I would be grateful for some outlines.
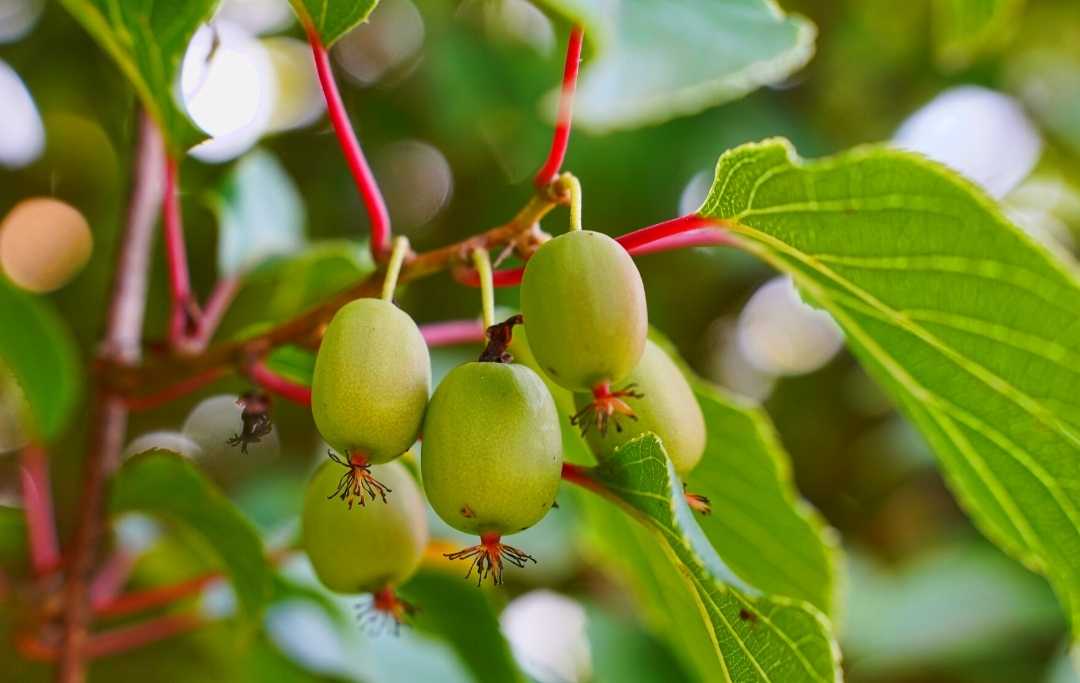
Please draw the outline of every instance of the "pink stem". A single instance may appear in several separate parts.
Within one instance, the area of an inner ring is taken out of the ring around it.
[[[573,113],[573,102],[579,70],[584,29],[575,25],[569,36],[565,66],[555,130],[549,155],[535,177],[535,184],[541,188],[555,180],[559,173],[567,152]]]
[[[163,217],[172,306],[169,329],[169,341],[174,347],[182,345],[187,336],[188,331],[189,313],[192,308],[192,300],[179,197],[178,161],[166,155],[166,166]]]
[[[197,351],[205,348],[212,338],[225,314],[240,288],[240,279],[235,277],[229,277],[219,280],[206,302],[193,339],[197,347]]]
[[[221,378],[230,372],[227,368],[217,367],[208,370],[170,386],[163,390],[154,394],[126,397],[122,399],[125,408],[132,411],[139,412],[153,409],[193,392]]]
[[[713,246],[730,245],[734,242],[727,233],[715,227],[707,227],[692,229],[684,232],[671,235],[628,249],[628,253],[634,256],[640,256],[683,248],[702,246]]]
[[[473,343],[482,343],[485,339],[485,332],[482,322],[478,320],[455,320],[421,325],[420,330],[427,344],[431,348]]]
[[[311,406],[311,391],[310,387],[294,382],[279,375],[273,371],[262,361],[257,361],[248,369],[251,380],[268,391],[300,405]]]
[[[122,549],[116,549],[98,570],[89,587],[91,604],[95,606],[102,605],[114,599],[127,582],[135,565],[136,558],[132,553]]]
[[[314,26],[308,24],[305,29],[313,54],[317,73],[327,105],[328,114],[345,158],[367,211],[371,224],[371,250],[377,261],[388,252],[391,233],[390,218],[383,198],[346,113],[330,64],[328,52]]]
[[[112,597],[92,602],[96,615],[107,617],[117,617],[168,605],[200,593],[209,585],[222,579],[219,573],[207,573],[178,583]]]
[[[520,284],[524,270],[523,266],[509,269],[497,270],[493,272],[493,286],[497,288],[515,286]],[[460,283],[472,287],[480,287],[480,282],[479,275],[475,269],[471,268],[462,268],[454,270],[452,274],[455,280]]]
[[[36,444],[29,444],[21,451],[21,478],[23,502],[28,534],[32,567],[36,575],[41,576],[50,573],[59,567],[61,561],[53,510],[47,455],[42,447]]]
[[[685,232],[709,226],[718,226],[717,222],[711,219],[705,218],[696,214],[690,214],[669,220],[622,235],[615,239],[631,253],[636,249],[658,240]]]
[[[103,657],[138,648],[160,640],[197,629],[206,623],[204,619],[188,614],[168,615],[92,635],[88,643],[86,654],[91,658]]]

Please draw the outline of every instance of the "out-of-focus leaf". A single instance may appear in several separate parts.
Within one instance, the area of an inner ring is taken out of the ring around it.
[[[1075,77],[1080,68],[1080,51],[1070,52],[1052,48],[1043,47],[1034,49],[1012,61],[1009,66],[1008,75],[1011,86],[1039,121],[1052,133],[1071,148],[1074,154],[1080,154],[1080,85]],[[1079,29],[1071,35],[1080,35]]]
[[[174,157],[179,158],[190,147],[205,137],[192,123],[175,96],[181,63],[191,38],[200,24],[209,20],[219,0],[60,0],[65,7],[115,61],[132,84],[146,109],[158,124]]]
[[[681,664],[662,643],[635,624],[619,619],[596,608],[589,608],[587,612],[587,631],[592,664],[593,679],[597,681],[633,681],[637,683],[688,683],[692,680]]]
[[[307,386],[311,386],[314,369],[315,353],[306,349],[292,345],[287,345],[275,348],[267,357],[266,362],[269,368],[282,377]]]
[[[112,483],[110,505],[112,513],[142,512],[185,525],[199,534],[216,553],[232,579],[232,585],[244,610],[252,617],[260,612],[271,594],[271,572],[266,561],[261,540],[255,528],[217,488],[203,476],[189,460],[177,454],[161,450],[154,450],[132,457],[121,467]]]
[[[939,64],[949,70],[958,70],[968,66],[980,57],[1004,47],[1018,25],[1018,19],[1023,10],[1024,0],[934,0],[934,31],[936,58]]]
[[[772,0],[671,0],[661,3],[650,0],[626,0],[616,3],[601,3],[596,0],[544,0],[552,10],[586,27],[586,41],[597,41],[597,56],[583,72],[575,101],[575,122],[597,131],[632,128],[690,114],[742,96],[763,85],[778,82],[806,64],[812,54],[816,29],[807,19],[785,15]]]
[[[226,177],[211,198],[211,204],[217,213],[219,224],[218,253],[218,268],[221,275],[235,277],[247,271],[269,257],[290,254],[300,250],[304,242],[303,230],[305,219],[302,199],[285,170],[273,155],[264,150],[256,150],[243,157]]]
[[[417,630],[430,634],[449,643],[470,671],[476,681],[494,683],[524,681],[501,632],[496,614],[485,593],[469,582],[462,580],[460,575],[433,570],[422,570],[401,588],[405,597],[420,608],[411,621]]]
[[[47,302],[18,290],[0,275],[0,372],[7,370],[13,374],[21,389],[29,406],[32,436],[48,441],[57,438],[67,426],[81,398],[83,371],[75,343],[66,327]]]
[[[378,0],[290,0],[291,5],[304,26],[314,28],[325,46],[329,47],[337,40],[357,25],[366,20],[378,3]]]
[[[20,575],[24,573],[27,566],[27,542],[25,518],[22,510],[10,507],[0,506],[0,565],[5,572]]]
[[[712,548],[685,501],[682,486],[658,439],[649,433],[624,445],[598,467],[592,478],[617,501],[637,515],[654,534],[654,541],[643,549],[648,561],[633,568],[635,577],[664,609],[671,610],[679,629],[698,629],[698,619],[705,621],[700,633],[683,634],[701,675],[708,680],[755,681],[839,681],[839,655],[828,618],[808,602],[760,593],[737,577]],[[633,542],[625,533],[617,537],[618,552],[627,553],[626,546]],[[677,570],[673,572],[655,566],[658,561],[669,561]]]
[[[299,313],[326,297],[343,289],[369,275],[375,268],[366,244],[341,240],[314,243],[300,253],[286,258],[272,259],[245,276],[241,289],[221,324],[218,335],[223,338],[243,336],[264,326],[279,322]]]
[[[894,573],[874,564],[871,559],[854,554],[850,563],[852,585],[843,647],[854,671],[863,676],[898,676],[906,672],[923,671],[928,665],[955,662],[968,658],[992,656],[1010,648],[1021,650],[1039,640],[1065,631],[1064,617],[1045,581],[1022,568],[984,542],[964,541],[929,552]]]
[[[816,162],[801,162],[785,140],[773,140],[736,148],[721,157],[712,189],[700,212],[721,221],[741,246],[791,275],[805,296],[830,313],[845,331],[852,351],[920,429],[943,463],[950,482],[982,531],[1019,559],[1049,577],[1075,627],[1080,627],[1080,433],[1080,288],[1073,272],[1005,220],[985,196],[947,170],[918,156],[883,148],[864,148]]]

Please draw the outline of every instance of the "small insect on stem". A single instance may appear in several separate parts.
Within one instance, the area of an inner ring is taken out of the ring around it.
[[[234,447],[239,446],[242,454],[246,454],[248,450],[248,445],[260,442],[263,437],[271,433],[273,428],[269,413],[271,401],[269,396],[262,392],[253,390],[245,393],[237,399],[236,404],[244,408],[241,415],[242,425],[242,431],[227,440],[227,445]]]
[[[362,601],[355,606],[357,618],[365,632],[372,636],[378,636],[392,628],[394,636],[399,635],[401,625],[408,625],[408,620],[419,610],[416,606],[400,598],[391,586],[387,586],[371,594],[370,598]]]
[[[337,487],[326,499],[337,497],[346,502],[350,510],[357,501],[362,508],[366,505],[365,494],[373,503],[378,496],[383,503],[387,503],[387,494],[392,493],[391,489],[376,479],[371,472],[371,465],[362,454],[354,453],[346,458],[328,450],[329,458],[347,469],[338,482]]]
[[[481,585],[483,580],[491,576],[494,584],[498,585],[503,583],[504,561],[523,569],[528,561],[536,563],[536,559],[530,555],[516,548],[501,543],[501,536],[494,534],[485,534],[481,536],[481,544],[455,552],[443,554],[449,560],[471,560],[469,569],[464,578],[469,579],[474,570],[477,572],[477,587]]]
[[[513,356],[509,353],[508,348],[512,340],[514,326],[523,323],[523,315],[517,314],[503,322],[489,326],[486,331],[487,343],[478,360],[482,362],[488,362],[509,363],[513,361]]]
[[[621,432],[623,427],[619,421],[620,416],[636,421],[638,419],[631,407],[627,402],[628,399],[640,399],[645,396],[636,390],[637,384],[630,384],[619,390],[612,391],[608,383],[601,383],[593,389],[593,401],[571,417],[571,424],[579,427],[584,437],[594,424],[602,436],[606,436],[609,424],[614,424],[616,431]]]

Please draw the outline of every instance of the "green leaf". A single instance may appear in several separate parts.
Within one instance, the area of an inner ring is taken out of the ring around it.
[[[217,215],[219,223],[218,254],[218,268],[221,275],[234,277],[247,271],[269,257],[289,254],[300,250],[303,246],[305,214],[302,199],[294,184],[282,166],[272,154],[263,150],[256,150],[243,157],[226,177],[211,198],[211,205]]]
[[[425,570],[419,572],[402,587],[402,594],[419,608],[410,623],[420,632],[429,633],[449,643],[478,682],[502,683],[523,682],[524,678],[516,666],[508,644],[502,635],[495,612],[486,595],[469,582],[462,581],[460,574],[449,574],[435,570]]]
[[[266,362],[269,368],[279,375],[292,381],[308,386],[312,384],[315,360],[315,352],[293,345],[286,345],[275,348],[267,357]]]
[[[698,668],[710,673],[709,680],[750,681],[833,681],[840,679],[839,654],[830,632],[829,620],[810,603],[781,596],[763,595],[737,577],[712,548],[684,499],[682,486],[658,439],[650,433],[625,444],[599,466],[592,476],[609,495],[639,516],[662,543],[652,543],[653,562],[659,559],[658,547],[683,578],[683,591],[673,590],[670,574],[656,582],[655,592],[670,610],[680,605],[678,629],[693,628],[680,620],[696,614],[704,618],[710,650],[702,661],[701,636],[688,634],[698,639]],[[687,607],[685,594],[692,596],[696,611]],[[624,536],[617,541],[620,548],[629,540]],[[646,580],[652,570],[641,571]]]
[[[692,383],[707,424],[706,454],[687,480],[688,490],[709,497],[713,513],[697,520],[713,547],[736,574],[765,593],[805,600],[830,617],[835,615],[838,599],[839,547],[834,533],[811,506],[799,498],[792,479],[789,460],[767,415],[759,408],[742,401],[700,379],[692,378]]]
[[[596,57],[582,74],[574,105],[575,123],[597,132],[633,128],[691,114],[740,97],[761,86],[781,81],[806,64],[812,55],[816,28],[804,18],[783,14],[772,0],[625,0],[619,3],[601,3],[597,0],[543,0],[548,7],[571,21],[585,26],[585,44],[596,43]]]
[[[304,26],[314,28],[327,48],[353,28],[367,19],[378,3],[378,0],[290,0],[291,5]]]
[[[1073,273],[1006,220],[983,194],[947,170],[918,156],[873,146],[814,162],[801,162],[784,139],[737,147],[720,158],[713,187],[700,212],[725,222],[730,233],[744,248],[791,275],[807,299],[828,311],[844,329],[853,352],[919,428],[942,461],[950,483],[982,531],[1029,567],[1047,573],[1076,629],[1080,624],[1080,471],[1080,289]]]
[[[255,528],[215,486],[208,481],[190,461],[177,454],[161,450],[153,450],[132,457],[121,467],[112,483],[110,504],[112,513],[141,512],[162,517],[187,526],[200,535],[217,554],[230,576],[240,604],[250,616],[256,616],[262,609],[272,592],[272,574],[265,559],[262,543]]]
[[[34,438],[50,441],[60,436],[69,423],[81,400],[83,371],[77,347],[65,324],[46,301],[18,290],[0,275],[0,310],[2,314],[0,326],[0,372],[6,370],[12,374],[22,391],[29,409],[30,430]]]
[[[206,137],[191,121],[176,97],[181,63],[191,38],[199,26],[209,20],[217,5],[217,0],[61,0],[61,4],[68,10],[115,61],[134,87],[143,105],[161,129],[171,154],[176,158],[182,157],[186,150]]]
[[[1019,24],[1025,0],[936,0],[933,4],[935,51],[937,62],[948,70],[959,70],[967,67],[981,57],[1004,47]]]
[[[25,517],[21,509],[4,506],[0,506],[0,567],[5,573],[20,576],[26,575],[28,554],[27,543],[27,531]]]

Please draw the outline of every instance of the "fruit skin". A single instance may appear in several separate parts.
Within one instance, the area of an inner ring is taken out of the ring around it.
[[[519,532],[541,520],[553,504],[561,478],[562,441],[558,415],[553,399],[540,377],[526,366],[472,362],[454,368],[442,381],[433,396],[424,425],[421,466],[425,491],[433,509],[450,525],[466,533],[503,535]]]
[[[706,441],[706,428],[703,414],[688,382],[680,369],[662,348],[650,340],[637,367],[625,380],[644,396],[632,402],[638,420],[620,419],[621,431],[609,427],[605,436],[595,429],[587,431],[586,439],[593,450],[600,457],[613,453],[616,448],[642,434],[652,432],[660,438],[677,472],[685,476],[698,464],[704,452]],[[575,403],[580,410],[593,401],[592,394],[575,394]]]
[[[541,246],[526,264],[521,287],[521,306],[531,347],[541,366],[554,382],[573,391],[590,391],[601,382],[619,382],[634,369],[644,349],[648,326],[647,304],[642,280],[633,260],[615,240],[598,232],[579,230],[560,235]]]
[[[431,385],[430,357],[426,344],[415,322],[405,313],[391,303],[378,299],[364,298],[352,302],[340,309],[327,328],[316,360],[312,385],[312,413],[319,432],[332,448],[344,455],[360,452],[372,463],[383,463],[398,457],[415,443],[422,423]]]
[[[349,509],[336,498],[328,499],[345,470],[337,464],[328,460],[318,468],[310,479],[305,495],[302,517],[303,543],[319,580],[330,590],[349,594],[370,592],[402,583],[412,575],[419,565],[428,542],[428,529],[424,501],[416,482],[404,466],[396,462],[372,467],[373,475],[394,491],[387,503],[373,502],[362,508]]]

